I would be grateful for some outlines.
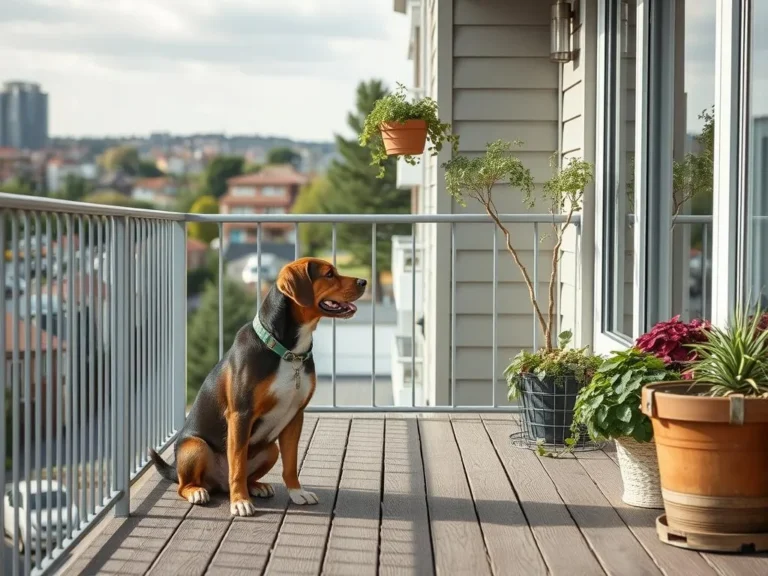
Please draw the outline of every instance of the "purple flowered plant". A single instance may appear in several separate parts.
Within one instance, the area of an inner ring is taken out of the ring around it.
[[[696,352],[687,345],[707,340],[706,331],[711,326],[708,321],[697,319],[687,323],[680,321],[678,314],[670,320],[658,323],[648,332],[639,337],[635,344],[636,348],[654,355],[664,361],[669,369],[682,372],[688,364],[696,360]]]

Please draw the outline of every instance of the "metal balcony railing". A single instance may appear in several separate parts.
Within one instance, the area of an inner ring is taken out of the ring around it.
[[[331,237],[330,259],[336,264],[339,229],[351,225],[370,229],[371,276],[376,279],[379,244],[391,224],[411,226],[409,257],[413,262],[420,253],[421,275],[410,274],[411,303],[417,298],[417,277],[427,276],[429,266],[449,266],[446,297],[450,299],[447,346],[436,360],[437,343],[423,339],[416,311],[424,302],[410,307],[410,321],[401,333],[410,335],[409,359],[410,405],[396,405],[379,399],[387,378],[377,375],[377,311],[381,314],[376,282],[371,282],[370,321],[370,380],[354,384],[368,401],[347,401],[339,396],[345,385],[337,376],[337,324],[331,321],[331,376],[324,389],[327,402],[313,401],[310,411],[388,411],[415,412],[515,410],[499,398],[501,350],[511,348],[500,336],[500,320],[513,304],[500,298],[500,287],[510,285],[502,236],[485,215],[203,215],[129,209],[0,194],[0,234],[5,252],[0,260],[0,275],[5,281],[5,294],[0,303],[5,329],[0,331],[0,349],[5,350],[0,399],[0,462],[0,484],[3,488],[3,522],[9,545],[0,547],[0,572],[14,574],[42,573],[54,569],[62,556],[111,508],[120,516],[129,515],[131,482],[147,468],[147,448],[163,449],[184,422],[186,406],[187,312],[187,222],[205,222],[218,224],[221,239],[225,223],[256,224],[257,270],[262,270],[262,231],[271,223],[289,224],[297,237],[301,225],[327,223]],[[459,316],[478,314],[478,307],[468,312],[459,300],[460,288],[480,283],[489,288],[490,298],[481,302],[484,317],[490,316],[490,342],[481,346],[491,366],[479,379],[485,381],[480,394],[470,386],[464,391],[458,330]],[[562,216],[502,215],[520,240],[524,238],[533,278],[547,278],[539,270],[548,260],[540,245],[546,227],[564,222]],[[479,277],[456,275],[465,251],[491,258]],[[218,352],[220,358],[230,343],[224,340],[223,260],[219,242]],[[430,227],[441,228],[450,245],[450,261],[430,262],[430,249],[435,250]],[[577,309],[578,266],[573,265],[557,283],[573,285],[573,302],[558,302],[559,311]],[[447,401],[434,406],[416,403],[416,387],[442,389]],[[448,362],[449,382],[429,382],[428,360]],[[574,221],[573,261],[579,260],[580,218]],[[540,345],[539,330],[532,316],[527,345]],[[460,226],[477,225],[469,234]],[[428,298],[430,289],[425,283],[421,290]],[[294,256],[302,256],[298,241]]]

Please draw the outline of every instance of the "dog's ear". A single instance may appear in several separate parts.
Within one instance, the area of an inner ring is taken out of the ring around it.
[[[276,283],[278,290],[285,295],[290,298],[300,306],[309,308],[315,306],[314,297],[314,291],[310,268],[310,262],[305,261],[290,263],[283,267],[278,276]]]

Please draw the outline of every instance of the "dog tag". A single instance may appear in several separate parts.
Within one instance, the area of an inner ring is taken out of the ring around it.
[[[300,382],[301,378],[300,374],[301,366],[295,370],[294,376],[295,380],[295,386],[296,390],[299,390],[300,386]]]

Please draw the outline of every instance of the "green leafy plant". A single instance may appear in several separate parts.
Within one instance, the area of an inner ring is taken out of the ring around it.
[[[542,333],[546,351],[553,351],[553,330],[555,323],[556,287],[563,235],[572,222],[573,215],[581,209],[584,190],[593,179],[593,165],[575,157],[560,169],[557,154],[553,155],[550,162],[553,172],[551,177],[543,186],[542,200],[547,203],[549,213],[553,215],[565,214],[565,222],[552,222],[554,241],[552,252],[546,318],[534,289],[533,281],[516,248],[512,245],[511,234],[508,228],[501,220],[494,199],[494,187],[497,182],[505,181],[523,193],[523,202],[529,207],[535,207],[534,182],[529,169],[517,158],[512,155],[512,146],[522,146],[521,141],[509,142],[498,140],[487,145],[485,155],[470,159],[463,156],[456,156],[444,165],[447,190],[461,206],[465,206],[467,196],[479,202],[505,237],[506,248],[520,271],[527,286],[531,303]]]
[[[591,355],[586,348],[575,349],[567,347],[570,342],[572,334],[569,330],[560,334],[557,348],[550,349],[542,348],[533,352],[524,350],[514,357],[504,373],[508,386],[508,397],[510,401],[519,397],[522,382],[523,374],[532,374],[541,380],[549,377],[553,379],[556,385],[561,384],[563,379],[567,377],[573,377],[581,385],[585,385],[591,378],[602,362],[601,357]]]
[[[768,330],[763,330],[764,312],[758,309],[753,315],[749,315],[746,307],[741,307],[735,312],[732,320],[726,328],[712,326],[706,333],[706,341],[690,345],[697,355],[697,361],[685,372],[692,375],[695,384],[709,385],[709,395],[722,397],[737,394],[753,397],[768,398]]]
[[[451,125],[440,121],[436,101],[428,97],[412,100],[408,99],[405,86],[399,83],[397,90],[376,101],[374,108],[366,118],[359,136],[360,145],[369,147],[371,151],[371,165],[380,167],[378,177],[382,178],[385,173],[384,161],[388,158],[380,131],[381,124],[389,122],[403,123],[409,120],[425,120],[427,127],[427,137],[431,144],[426,151],[433,156],[441,151],[445,142],[449,142],[455,155],[458,151],[459,136],[451,133]],[[410,155],[403,155],[404,160],[413,166],[418,163],[418,158]]]
[[[652,354],[633,348],[627,350],[614,352],[597,370],[589,384],[579,392],[574,409],[574,421],[571,429],[575,438],[579,434],[579,426],[585,426],[589,435],[592,440],[599,441],[624,437],[630,437],[639,442],[649,442],[654,435],[650,419],[641,412],[640,408],[642,388],[647,384],[663,381],[673,381],[680,380],[680,374],[667,368],[664,362]]]

